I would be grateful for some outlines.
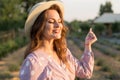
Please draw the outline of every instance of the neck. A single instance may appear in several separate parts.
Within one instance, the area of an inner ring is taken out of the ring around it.
[[[53,41],[55,40],[43,40],[43,46],[42,47],[45,52],[53,52],[54,50],[53,45]]]

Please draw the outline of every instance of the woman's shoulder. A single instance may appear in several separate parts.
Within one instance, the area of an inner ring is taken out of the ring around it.
[[[66,51],[67,55],[71,55],[71,52],[68,47]]]
[[[46,58],[45,52],[43,51],[44,50],[38,49],[34,51],[29,54],[29,57],[38,58],[38,59],[42,58]]]
[[[33,52],[29,54],[26,58],[27,59],[31,61],[32,62],[36,63],[40,63],[44,62],[44,65],[46,63],[47,65],[48,59],[47,61],[47,56],[44,55],[46,54],[41,51],[33,51]]]

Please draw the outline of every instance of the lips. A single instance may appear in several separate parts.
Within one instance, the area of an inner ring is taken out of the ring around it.
[[[54,33],[60,33],[60,30],[53,30]]]
[[[62,38],[61,37],[61,29],[59,29],[55,30],[57,29],[53,30],[53,32],[52,36],[56,39]]]

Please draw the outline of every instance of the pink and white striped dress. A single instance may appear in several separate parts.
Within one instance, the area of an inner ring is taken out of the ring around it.
[[[90,78],[92,75],[94,64],[94,56],[92,52],[84,52],[84,53],[81,58],[80,60],[76,59],[71,53],[68,48],[67,53],[67,57],[70,67],[70,68],[72,71],[72,72],[66,68],[65,64],[62,64],[60,65],[54,61],[54,59],[46,54],[47,53],[40,51],[42,50],[38,50],[32,53],[30,53],[24,61],[21,67],[20,72],[20,80],[74,80],[76,76],[82,78]]]

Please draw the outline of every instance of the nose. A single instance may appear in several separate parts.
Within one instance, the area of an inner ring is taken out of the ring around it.
[[[54,25],[56,29],[57,28],[59,27],[59,23],[57,22],[56,21]]]

